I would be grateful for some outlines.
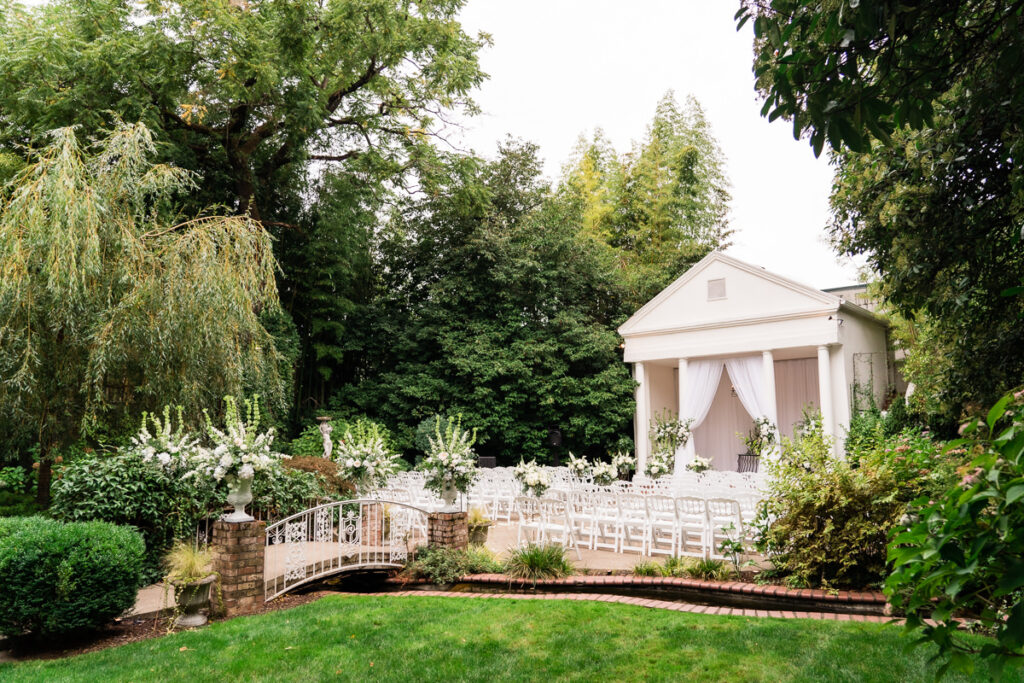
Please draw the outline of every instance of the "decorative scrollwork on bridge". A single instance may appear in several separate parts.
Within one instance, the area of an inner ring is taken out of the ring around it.
[[[346,571],[362,569],[403,567],[417,546],[427,544],[427,511],[400,502],[363,499],[328,503],[302,512],[268,526],[264,559],[264,596],[269,600],[292,589],[320,578]]]

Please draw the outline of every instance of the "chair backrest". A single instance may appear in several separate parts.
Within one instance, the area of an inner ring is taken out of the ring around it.
[[[662,495],[650,495],[645,497],[648,513],[653,517],[666,518],[675,515],[675,505],[674,501],[671,497]]]
[[[675,505],[677,517],[681,519],[698,518],[702,520],[706,515],[707,508],[706,501],[702,498],[691,496],[682,496],[675,498]]]
[[[516,496],[514,499],[514,506],[521,518],[534,517],[538,515],[540,511],[540,506],[539,499],[527,496]]]
[[[637,494],[619,494],[618,497],[620,512],[636,516],[637,514],[646,515],[647,507],[645,497]]]

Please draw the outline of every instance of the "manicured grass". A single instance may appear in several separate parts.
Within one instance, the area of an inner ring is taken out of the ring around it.
[[[892,625],[866,623],[703,616],[606,603],[574,601],[475,600],[435,597],[331,596],[291,610],[219,623],[198,631],[180,633],[68,659],[0,665],[0,680],[9,681],[292,681],[345,680],[419,681],[570,680],[849,681],[932,681],[935,669],[926,664],[930,650],[902,651],[906,641]]]

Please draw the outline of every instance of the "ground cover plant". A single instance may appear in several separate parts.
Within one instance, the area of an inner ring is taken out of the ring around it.
[[[66,659],[0,665],[0,678],[13,682],[68,680],[72,681],[185,680],[195,681],[426,680],[536,680],[859,681],[931,681],[936,668],[927,661],[934,650],[920,649],[907,654],[897,628],[886,624],[694,615],[625,605],[580,601],[520,601],[498,598],[483,600],[434,597],[332,596],[288,611],[216,623],[207,628]]]
[[[466,549],[459,549],[439,547],[425,547],[418,550],[414,559],[403,572],[403,576],[410,579],[427,579],[438,584],[452,583],[469,574],[502,572],[503,565],[492,552],[481,546],[472,546]]]

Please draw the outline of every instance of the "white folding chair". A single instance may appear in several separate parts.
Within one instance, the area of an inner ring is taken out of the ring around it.
[[[724,540],[742,540],[743,536],[742,518],[739,504],[735,499],[719,498],[714,498],[707,501],[707,511],[709,550],[708,556],[714,559],[727,559],[727,555],[721,552],[719,547]]]
[[[645,497],[649,522],[648,551],[649,555],[662,554],[672,556],[677,554],[679,530],[674,500],[670,496],[656,495]]]
[[[620,519],[619,524],[619,552],[635,551],[646,555],[649,529],[649,521],[646,502],[644,496],[633,494],[620,494],[618,498]]]
[[[676,551],[678,555],[692,557],[706,557],[706,544],[707,508],[704,499],[692,496],[684,496],[675,498],[676,523],[679,529],[678,533]]]

